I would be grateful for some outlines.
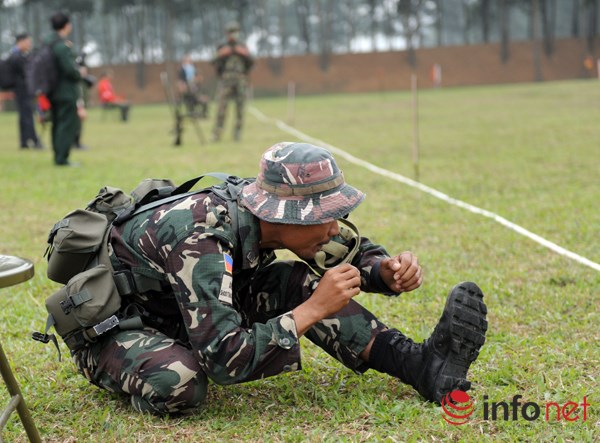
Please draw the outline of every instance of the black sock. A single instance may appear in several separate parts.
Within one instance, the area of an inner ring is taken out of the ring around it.
[[[397,340],[396,335],[401,334],[397,329],[390,329],[380,333],[376,336],[370,351],[368,364],[371,368],[384,373],[392,374],[395,372],[396,366],[394,359],[394,354],[388,350],[392,341],[396,342]]]

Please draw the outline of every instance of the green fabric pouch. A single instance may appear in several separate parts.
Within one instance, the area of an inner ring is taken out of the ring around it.
[[[54,326],[58,334],[63,338],[72,332],[84,328],[90,328],[102,322],[117,312],[121,306],[121,298],[116,287],[111,270],[104,265],[100,265],[80,273],[68,281],[66,285],[46,300],[46,308],[54,319]]]
[[[101,247],[108,224],[108,220],[105,215],[81,209],[77,209],[69,213],[52,228],[48,239],[49,247],[47,252],[48,256],[48,266],[47,275],[53,281],[65,284],[74,276],[85,270],[96,255],[97,250]]]

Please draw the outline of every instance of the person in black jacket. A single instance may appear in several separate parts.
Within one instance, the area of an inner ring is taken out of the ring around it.
[[[19,115],[20,145],[21,149],[26,149],[31,147],[41,149],[43,146],[36,133],[33,115],[34,111],[33,97],[27,86],[26,77],[26,68],[29,61],[29,54],[32,44],[32,40],[30,35],[26,33],[21,33],[16,36],[16,43],[11,52],[9,60],[15,84],[14,90],[15,100]]]

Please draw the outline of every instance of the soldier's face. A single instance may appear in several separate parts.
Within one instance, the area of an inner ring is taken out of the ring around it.
[[[325,244],[329,242],[332,237],[339,234],[339,226],[336,220],[328,223],[317,225],[285,225],[285,231],[281,237],[282,246],[294,253],[299,257],[303,259],[314,259],[316,253],[320,251]]]

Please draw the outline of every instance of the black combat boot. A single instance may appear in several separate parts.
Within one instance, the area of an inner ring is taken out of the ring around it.
[[[374,341],[369,358],[369,365],[375,369],[397,377],[403,382],[412,386],[427,400],[439,403],[445,394],[456,389],[467,391],[472,384],[466,380],[467,372],[472,362],[476,360],[479,350],[484,343],[487,326],[486,315],[487,309],[483,301],[483,295],[476,283],[464,282],[454,287],[449,295],[442,315],[431,336],[423,344],[417,344],[397,330],[388,330],[379,334]]]

